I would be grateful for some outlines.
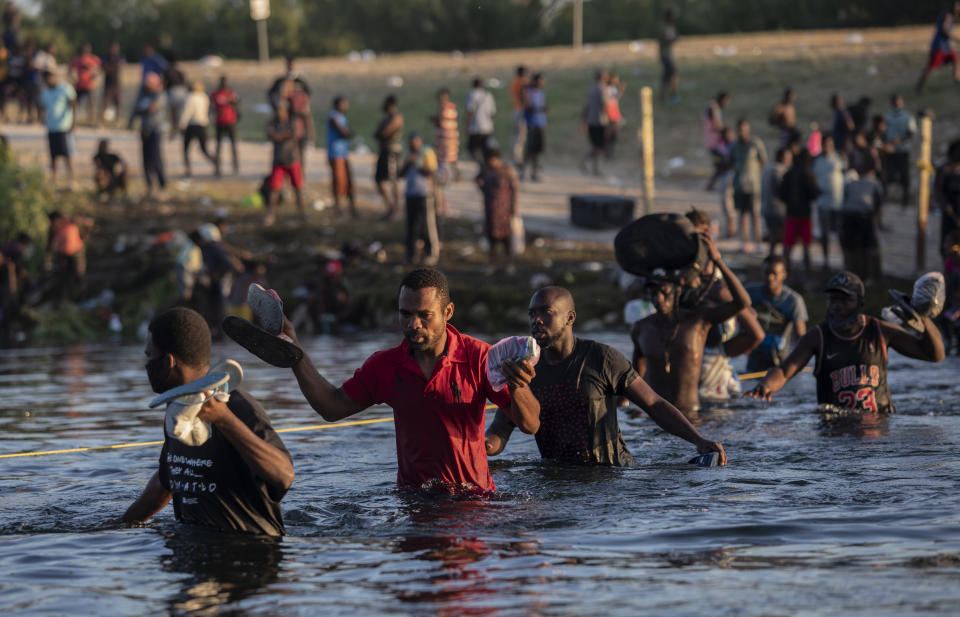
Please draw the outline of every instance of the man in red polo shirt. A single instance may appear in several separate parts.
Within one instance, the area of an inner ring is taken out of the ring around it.
[[[504,368],[509,388],[498,392],[492,388],[486,376],[487,343],[460,333],[448,322],[454,312],[446,277],[436,269],[422,268],[411,272],[401,281],[399,297],[399,320],[405,340],[398,346],[374,353],[340,388],[336,388],[320,375],[306,355],[293,369],[301,390],[312,407],[327,421],[338,421],[378,403],[386,403],[394,409],[398,465],[398,483],[401,488],[416,488],[475,491],[493,491],[496,487],[489,473],[484,440],[485,408],[488,399],[502,409],[523,432],[533,434],[539,427],[540,406],[528,386],[536,372],[526,363],[508,363]],[[284,319],[284,333],[299,345],[292,325]]]

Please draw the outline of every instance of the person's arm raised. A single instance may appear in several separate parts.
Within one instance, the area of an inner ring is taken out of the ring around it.
[[[321,375],[312,364],[305,351],[302,360],[292,369],[303,395],[314,410],[328,422],[334,422],[364,410],[367,406],[356,402],[347,395],[342,388],[336,388]],[[283,334],[287,335],[297,347],[302,347],[298,340],[292,323],[284,316],[283,329]]]
[[[924,333],[918,338],[896,325],[885,321],[879,320],[882,333],[889,346],[902,354],[912,358],[932,362],[941,362],[945,357],[945,348],[939,328],[929,317],[923,316],[922,319],[925,329]]]
[[[779,391],[788,381],[805,367],[813,355],[819,351],[821,342],[818,329],[813,329],[804,335],[781,365],[770,370],[765,377],[756,387],[744,394],[744,396],[766,401],[770,401],[773,394]]]
[[[723,261],[713,239],[705,235],[710,257],[721,273],[724,281],[732,297],[731,301],[719,304],[705,310],[704,317],[707,321],[713,324],[721,323],[752,305],[749,295],[738,278]]]
[[[727,457],[723,447],[719,442],[714,442],[704,438],[693,426],[685,416],[673,405],[661,397],[641,378],[637,378],[627,389],[624,394],[628,399],[646,412],[662,429],[695,445],[699,453],[704,453],[714,451],[720,453],[720,465],[726,465]]]

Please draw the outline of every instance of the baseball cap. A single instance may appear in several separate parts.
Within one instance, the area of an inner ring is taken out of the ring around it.
[[[862,299],[865,294],[865,288],[861,279],[854,273],[847,271],[843,271],[830,278],[824,290],[825,292],[838,291]]]

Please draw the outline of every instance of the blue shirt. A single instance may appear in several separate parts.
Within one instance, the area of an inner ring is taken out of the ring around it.
[[[161,56],[155,53],[153,56],[144,56],[140,60],[142,68],[142,79],[145,79],[148,73],[155,73],[158,75],[163,76],[170,64]]]
[[[76,100],[77,96],[73,87],[65,83],[59,83],[52,88],[45,88],[41,95],[41,103],[46,113],[46,126],[49,132],[66,132],[72,129],[74,120],[71,102]]]
[[[436,154],[434,150],[428,146],[424,146],[416,160],[415,164],[409,166],[405,176],[405,195],[409,197],[426,197],[429,193],[431,186],[429,177],[421,172],[435,172],[438,167],[438,163]]]
[[[765,337],[758,347],[753,350],[748,357],[747,370],[752,371],[766,370],[775,366],[787,355],[789,345],[794,337],[792,325],[797,321],[809,321],[807,310],[802,296],[785,285],[780,294],[773,298],[768,296],[763,284],[758,283],[745,286],[751,299],[751,303],[757,314],[757,318],[765,333]]]
[[[346,158],[349,152],[349,138],[341,135],[335,124],[336,123],[348,129],[349,127],[346,116],[336,110],[332,110],[328,115],[326,131],[327,143],[327,150],[328,158],[335,159]]]
[[[949,54],[951,50],[951,41],[949,33],[952,31],[952,23],[946,35],[943,31],[944,23],[948,16],[948,11],[943,11],[938,16],[936,23],[936,28],[934,37],[931,43],[931,52],[939,50],[944,53]]]
[[[547,125],[545,94],[543,90],[538,88],[528,87],[526,91],[530,105],[525,110],[525,120],[528,126],[538,128],[543,128]]]

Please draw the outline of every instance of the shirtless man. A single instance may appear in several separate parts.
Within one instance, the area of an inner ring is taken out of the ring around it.
[[[719,452],[721,465],[726,464],[726,455],[721,444],[704,439],[683,415],[672,405],[654,392],[639,376],[620,352],[599,342],[575,337],[573,331],[576,314],[573,298],[567,289],[560,287],[546,287],[537,291],[531,299],[528,310],[531,334],[541,347],[541,358],[536,376],[530,381],[530,389],[541,405],[540,426],[535,436],[542,458],[582,463],[621,466],[633,465],[633,458],[627,450],[617,422],[617,398],[624,396],[645,411],[664,430],[695,445],[700,453]],[[495,455],[502,451],[515,427],[503,411],[499,409],[486,435],[487,455]]]
[[[700,396],[715,401],[729,399],[732,395],[740,395],[740,385],[729,362],[730,358],[751,353],[763,341],[764,333],[753,307],[747,307],[739,312],[734,319],[729,319],[710,330],[706,340],[700,380]],[[723,281],[720,272],[712,262],[708,262],[701,273],[700,284],[710,286],[705,298],[705,303],[716,305],[728,302],[733,298]],[[708,214],[693,207],[685,216],[693,224],[695,232],[710,235],[712,227]]]
[[[710,330],[750,306],[749,296],[737,277],[722,260],[713,240],[706,236],[710,259],[720,271],[724,282],[733,298],[727,302],[709,303],[693,308],[684,308],[680,306],[681,284],[666,280],[652,281],[653,299],[657,312],[635,324],[631,332],[634,345],[633,361],[640,376],[646,379],[656,393],[672,403],[684,413],[693,414],[699,409],[698,388],[705,343]]]
[[[906,356],[932,362],[942,361],[945,356],[944,345],[938,328],[929,316],[921,316],[925,332],[918,338],[896,325],[861,313],[865,291],[863,283],[856,274],[844,271],[832,277],[826,287],[827,319],[804,335],[781,365],[768,373],[765,379],[745,395],[767,401],[809,362],[811,357],[817,357],[814,372],[817,382],[817,404],[874,412],[892,413],[894,409],[887,381],[887,346]]]
[[[951,4],[950,8],[941,12],[938,16],[927,62],[916,85],[916,92],[921,92],[928,77],[932,71],[942,66],[949,64],[953,65],[954,82],[960,83],[960,64],[954,44],[956,38],[952,31],[953,27],[960,19],[960,0],[956,0]]]

